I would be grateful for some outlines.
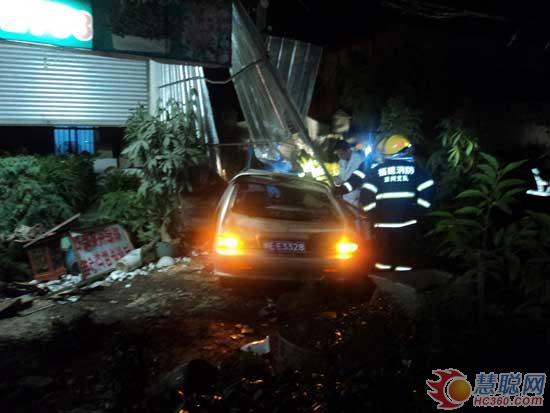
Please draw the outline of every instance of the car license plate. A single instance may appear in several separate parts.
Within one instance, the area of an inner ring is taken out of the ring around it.
[[[288,253],[296,253],[300,254],[306,252],[306,247],[305,242],[301,241],[294,241],[272,240],[266,240],[263,244],[265,250],[273,252]]]

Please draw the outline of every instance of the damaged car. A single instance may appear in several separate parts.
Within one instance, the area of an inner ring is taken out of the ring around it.
[[[249,170],[238,175],[231,180],[219,203],[216,213],[216,224],[214,244],[214,273],[221,277],[297,281],[327,278],[342,280],[351,280],[366,273],[371,266],[370,242],[364,231],[358,230],[361,217],[346,204],[333,196],[329,187],[323,183],[298,177],[293,175],[256,170]]]

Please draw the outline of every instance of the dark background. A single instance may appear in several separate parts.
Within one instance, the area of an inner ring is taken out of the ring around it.
[[[543,1],[527,2],[491,0],[482,2],[466,0],[417,2],[405,0],[390,1],[408,7],[396,10],[383,0],[354,1],[272,0],[267,11],[267,26],[264,33],[307,41],[324,47],[323,58],[309,115],[317,120],[327,122],[337,109],[343,109],[353,115],[353,130],[377,130],[381,109],[389,97],[403,96],[409,106],[422,110],[424,122],[424,132],[428,138],[436,136],[435,126],[443,117],[462,118],[484,141],[490,141],[504,150],[511,150],[526,140],[525,129],[528,124],[548,124],[550,117],[550,27],[547,23],[548,8]],[[209,86],[222,139],[232,137],[231,118],[242,118],[232,87]],[[467,16],[445,19],[438,15],[427,17],[413,12],[417,6],[442,5],[453,8],[453,12],[472,11]],[[248,0],[243,3],[254,19],[257,9],[257,0]],[[350,103],[348,93],[350,84],[361,102]],[[208,77],[223,78],[228,73],[219,71],[207,71]]]

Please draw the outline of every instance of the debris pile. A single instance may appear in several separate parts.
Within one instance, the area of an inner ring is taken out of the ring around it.
[[[62,276],[58,279],[42,283],[37,284],[37,287],[42,289],[48,292],[54,293],[74,287],[82,281],[82,277],[80,274],[76,275],[67,274]],[[35,280],[30,283],[37,283]]]
[[[54,280],[40,282],[36,280],[4,286],[4,289],[13,293],[12,297],[20,297],[0,299],[0,305],[3,317],[15,316],[21,311],[33,305],[33,296],[42,296],[42,301],[50,303],[43,308],[49,308],[57,302],[62,304],[78,302],[82,295],[99,288],[109,287],[117,283],[125,283],[124,288],[129,288],[137,277],[144,277],[156,273],[166,273],[173,270],[176,265],[187,267],[193,260],[189,257],[162,257],[157,262],[153,262],[128,272],[116,270],[102,277],[98,276],[86,278],[79,274],[65,274]],[[25,298],[24,305],[21,305],[21,298]]]

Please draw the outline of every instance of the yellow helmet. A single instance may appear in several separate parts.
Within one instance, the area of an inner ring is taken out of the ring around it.
[[[412,146],[411,142],[409,140],[406,136],[402,135],[392,135],[389,137],[384,139],[379,143],[377,147],[378,151],[386,155],[394,155]]]

